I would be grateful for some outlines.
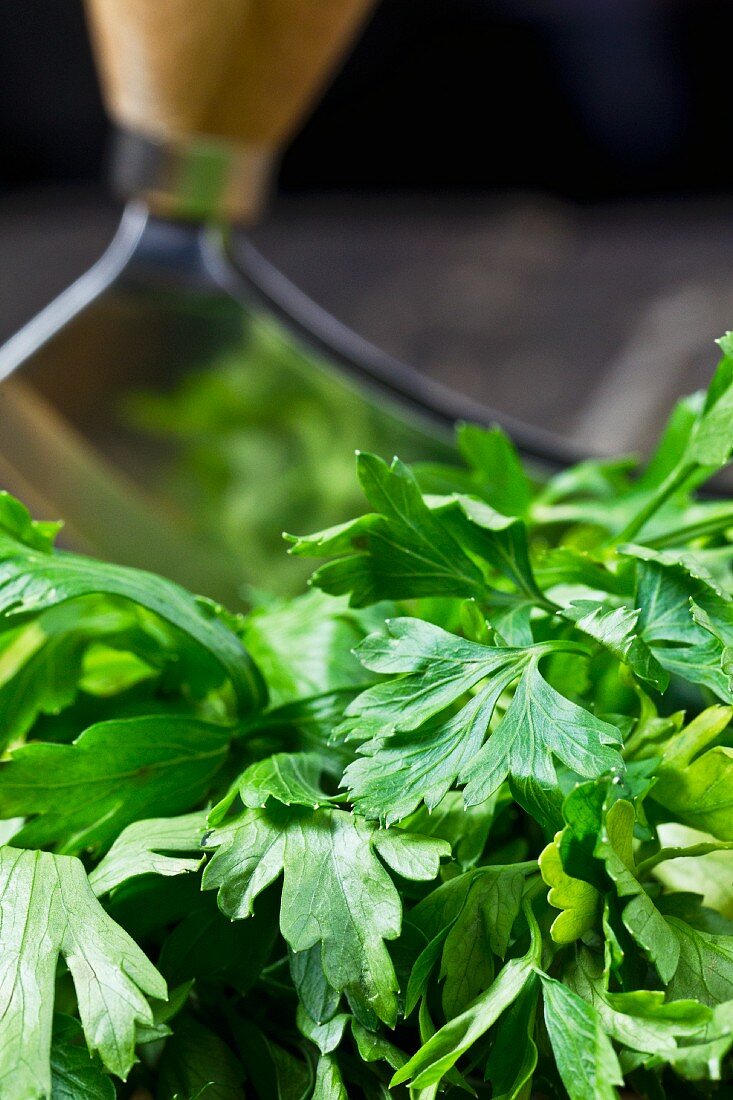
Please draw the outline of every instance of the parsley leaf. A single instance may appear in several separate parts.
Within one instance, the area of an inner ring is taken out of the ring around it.
[[[93,894],[82,864],[74,858],[24,850],[0,846],[0,931],[3,947],[0,957],[0,1079],[6,1095],[41,1100],[51,1092],[50,1053],[56,964],[62,954],[74,979],[80,1016],[89,1049],[98,1053],[108,1070],[124,1079],[133,1064],[136,1027],[154,1022],[147,997],[166,999],[166,983],[130,937],[106,915]]]
[[[92,846],[107,848],[126,825],[156,812],[174,814],[190,808],[203,798],[226,756],[231,735],[229,728],[178,716],[147,716],[104,722],[85,731],[72,745],[33,742],[16,750],[7,761],[0,763],[0,811],[7,817],[34,815],[14,839],[24,845],[58,845],[65,853],[76,853]]]
[[[400,933],[401,909],[399,895],[379,857],[403,877],[426,881],[437,874],[440,857],[448,852],[444,842],[376,829],[344,811],[330,809],[310,810],[277,807],[249,810],[229,825],[214,831],[206,841],[207,847],[218,849],[204,873],[204,889],[218,889],[221,909],[233,919],[249,916],[257,895],[283,873],[280,925],[283,937],[296,953],[321,944],[324,974],[332,988],[360,996],[381,1019],[394,1024],[397,1012],[395,971],[383,941],[396,938]]]

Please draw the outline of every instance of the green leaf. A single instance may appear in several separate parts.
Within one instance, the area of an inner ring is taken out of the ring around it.
[[[9,760],[0,764],[0,812],[4,817],[37,815],[16,834],[16,842],[25,845],[55,845],[68,854],[93,846],[107,848],[127,825],[152,814],[175,814],[187,810],[204,796],[227,755],[231,732],[228,728],[180,716],[152,716],[104,722],[89,728],[71,745],[34,742],[15,751]]]
[[[434,516],[439,516],[460,545],[478,561],[487,563],[508,580],[528,599],[541,605],[547,605],[547,601],[537,585],[531,566],[525,525],[520,519],[499,513],[484,502],[472,496],[455,493],[447,497],[425,497],[426,502]]]
[[[481,993],[490,985],[495,973],[495,958],[503,960],[508,949],[512,928],[520,911],[527,870],[524,866],[483,868],[480,874],[474,876],[466,894],[463,905],[447,933],[442,952],[440,975],[444,980],[442,999],[443,1009],[448,1018],[458,1015]]]
[[[527,954],[519,959],[513,959],[505,964],[489,988],[462,1013],[440,1028],[393,1077],[392,1086],[407,1082],[414,1088],[425,1088],[440,1081],[471,1046],[489,1030],[507,1008],[513,1003],[533,977],[534,969],[539,963],[540,939],[533,934],[533,941]]]
[[[691,438],[688,460],[701,465],[717,469],[728,463],[733,449],[733,361],[729,355],[725,354],[710,385],[702,413]],[[727,345],[723,343],[724,352]]]
[[[572,877],[564,869],[560,849],[560,845],[563,835],[562,831],[556,834],[554,840],[548,844],[539,856],[539,867],[544,881],[549,886],[548,901],[550,905],[563,911],[555,919],[550,930],[552,938],[557,944],[573,943],[596,925],[601,906],[601,896],[594,886],[584,880]]]
[[[727,677],[721,668],[721,644],[694,620],[691,605],[692,601],[704,609],[712,604],[718,607],[719,597],[707,576],[692,563],[682,564],[678,556],[653,551],[640,547],[623,547],[623,552],[635,557],[637,582],[635,601],[641,610],[638,624],[641,635],[660,664],[670,673],[708,688],[727,703],[732,699]]]
[[[627,523],[619,541],[628,541],[645,528],[649,520],[675,495],[687,494],[690,490],[711,476],[715,471],[728,463],[733,447],[732,413],[733,409],[733,360],[724,355],[701,405],[694,399],[683,402],[684,418],[681,431],[673,433],[673,441],[676,452],[675,460],[669,463],[663,455],[661,464],[666,467],[665,477],[652,484],[653,491],[646,497],[642,496],[643,504]]]
[[[381,818],[388,824],[406,817],[423,801],[430,810],[438,805],[465,765],[476,755],[486,735],[489,722],[498,698],[521,671],[528,659],[523,650],[493,648],[471,643],[416,619],[389,620],[388,637],[372,636],[358,650],[360,658],[375,672],[403,674],[368,689],[349,706],[344,727],[354,737],[380,730],[380,735],[360,746],[360,757],[345,770],[344,781],[358,810],[368,816]],[[483,679],[487,684],[457,714],[428,722]]]
[[[142,820],[127,826],[117,838],[104,858],[90,873],[89,880],[96,896],[102,896],[129,879],[144,874],[171,876],[198,871],[204,858],[200,853],[201,844],[207,826],[205,813],[200,812],[179,817]],[[192,853],[199,853],[195,856],[172,853]]]
[[[352,1032],[360,1057],[367,1063],[383,1061],[394,1069],[398,1069],[407,1062],[407,1056],[393,1044],[376,1032],[371,1031],[362,1026],[357,1020],[352,1018],[351,1025]]]
[[[621,799],[613,804],[605,815],[601,832],[595,849],[596,855],[604,860],[608,873],[615,884],[620,898],[631,898],[624,907],[622,915],[623,923],[646,955],[655,965],[660,977],[666,985],[673,976],[679,963],[679,944],[677,938],[637,878],[633,852],[633,835],[635,820],[634,806],[628,801]]]
[[[166,999],[166,983],[130,937],[104,912],[93,894],[82,864],[74,858],[4,847],[0,849],[0,933],[3,945],[0,961],[0,1072],[4,1100],[43,1100],[51,1091],[50,1053],[56,967],[59,955],[63,956],[75,982],[80,1018],[90,1051],[98,1052],[106,1068],[124,1078],[133,1064],[137,1027],[153,1024],[153,1014],[145,996]]]
[[[460,452],[472,472],[477,491],[495,509],[507,516],[523,516],[526,512],[532,499],[532,488],[515,447],[505,433],[498,426],[488,429],[472,424],[461,424],[457,432],[457,441]]]
[[[336,1062],[331,1056],[321,1056],[316,1067],[316,1078],[312,1100],[348,1100],[348,1095],[340,1071]]]
[[[624,1082],[618,1060],[598,1014],[594,1008],[561,983],[541,973],[545,1024],[560,1075],[571,1100],[616,1100],[617,1094],[614,1086],[621,1086]]]
[[[465,800],[470,807],[491,797],[510,774],[516,798],[541,812],[543,822],[556,820],[558,797],[553,755],[581,776],[594,776],[609,770],[622,771],[619,731],[563,697],[541,677],[537,665],[553,645],[522,649],[483,646],[457,637],[419,620],[401,619],[388,621],[389,636],[371,636],[360,646],[359,655],[370,669],[384,674],[397,673],[398,677],[370,687],[349,706],[344,728],[353,738],[380,731],[359,748],[360,757],[346,768],[344,781],[359,812],[391,823],[409,814],[424,800],[429,809],[437,805],[457,779],[466,783]],[[522,676],[507,712],[482,749],[498,699],[518,676]],[[445,717],[440,714],[477,684],[480,690],[457,712]],[[559,643],[559,648],[573,648],[571,643]]]
[[[191,1015],[186,1014],[177,1021],[173,1034],[166,1042],[159,1068],[159,1093],[161,1100],[238,1100],[243,1098],[245,1076],[243,1067],[230,1048],[216,1033],[203,1025]]]
[[[397,732],[387,739],[377,738],[359,747],[360,756],[348,766],[344,774],[344,783],[349,787],[351,799],[357,811],[370,818],[378,818],[388,825],[401,820],[414,811],[422,800],[431,812],[442,800],[465,767],[476,757],[485,738],[490,719],[497,701],[505,687],[516,675],[515,668],[510,668],[489,687],[482,691],[457,714],[444,721],[432,720],[415,731]],[[492,792],[487,792],[486,799],[490,798],[501,783],[501,778]]]
[[[491,598],[504,605],[514,599],[493,587],[488,576],[494,571],[510,581],[526,599],[549,607],[533,576],[524,523],[515,516],[505,516],[476,496],[457,492],[446,496],[423,495],[411,470],[395,459],[391,467],[373,455],[360,455],[357,463],[360,480],[370,502],[378,511],[343,525],[306,538],[287,537],[294,543],[290,552],[302,556],[342,555],[316,571],[311,583],[335,595],[350,593],[352,606],[362,607],[383,599],[403,599],[432,596]]]
[[[176,914],[177,922],[163,943],[158,966],[170,985],[195,981],[205,986],[215,983],[234,989],[243,997],[256,984],[269,960],[278,937],[277,925],[279,902],[276,892],[271,890],[263,895],[252,918],[246,922],[232,922],[219,910],[214,895],[197,892],[190,897],[183,915]]]
[[[449,792],[432,811],[423,805],[402,822],[402,827],[408,831],[445,840],[451,845],[453,857],[463,870],[468,870],[479,862],[484,852],[490,831],[496,815],[505,801],[498,795],[475,807],[464,808],[462,796],[458,791]]]
[[[573,600],[562,612],[563,616],[574,622],[576,628],[606,648],[620,661],[627,664],[640,679],[651,684],[659,691],[665,691],[670,678],[636,630],[640,611],[621,607],[615,607],[605,602],[586,600]]]
[[[431,976],[441,957],[443,946],[450,926],[445,926],[423,948],[415,960],[410,971],[406,990],[404,1014],[406,1018],[410,1016],[418,1003],[426,996]]]
[[[305,696],[313,696],[354,685],[362,688],[366,678],[362,667],[351,651],[371,631],[379,627],[388,609],[380,616],[375,612],[358,612],[348,609],[345,599],[335,599],[315,590],[290,601],[278,601],[253,611],[244,622],[241,635],[247,649],[266,680],[271,706],[280,706]]]
[[[518,685],[508,710],[484,747],[459,776],[466,783],[465,796],[467,805],[477,804],[494,792],[507,776],[511,776],[513,792],[518,801],[542,822],[549,825],[558,819],[558,787],[553,757],[579,776],[592,777],[612,772],[621,775],[624,766],[619,753],[621,739],[619,730],[562,696],[545,681],[538,670],[539,656],[533,656]]]
[[[254,1094],[262,1100],[305,1100],[311,1096],[314,1084],[313,1066],[293,1054],[283,1046],[271,1039],[257,1026],[241,1016],[232,1018],[230,1013],[230,1024],[247,1073],[249,1087],[247,1091],[248,1096]]]
[[[89,658],[91,646],[103,639],[134,645],[135,628],[139,626],[135,608],[121,600],[113,601],[108,598],[84,597],[48,609],[22,625],[7,628],[0,633],[0,711],[3,715],[2,746],[15,742],[31,728],[39,714],[55,715],[74,702],[85,673],[85,658]],[[148,667],[148,675],[154,671]]]
[[[390,467],[377,456],[360,453],[357,458],[357,473],[367,499],[377,511],[344,525],[304,538],[290,537],[292,555],[315,557],[340,555],[337,559],[318,569],[311,580],[314,585],[334,595],[350,594],[351,606],[363,607],[381,600],[440,595],[480,598],[485,592],[484,576],[439,519],[432,515],[409,468],[396,459]]]
[[[398,833],[388,836],[344,811],[325,809],[310,812],[294,808],[273,807],[267,810],[251,810],[207,839],[207,846],[219,848],[204,872],[204,889],[218,889],[221,909],[233,919],[249,916],[255,896],[282,873],[284,877],[280,921],[282,935],[295,953],[321,944],[324,973],[329,984],[338,991],[356,990],[383,1021],[393,1023],[396,1017],[396,978],[384,941],[400,935],[401,907],[397,890],[376,855],[377,851],[401,875],[423,880],[437,874],[439,857],[448,851],[445,843]]]
[[[26,507],[9,493],[3,490],[0,494],[0,531],[3,535],[12,539],[30,549],[42,552],[50,552],[53,548],[54,541],[63,524],[59,522],[34,521]]]
[[[79,1023],[71,1017],[56,1014],[53,1024],[53,1036],[50,1059],[52,1084],[51,1100],[114,1100],[116,1094],[112,1080],[103,1070],[98,1060],[91,1056],[84,1043],[83,1031]]]
[[[502,1016],[497,1024],[495,1040],[486,1065],[486,1078],[492,1084],[492,1100],[524,1100],[530,1093],[531,1084],[538,1061],[538,1052],[533,1036],[538,996],[538,992],[535,983],[530,983]]]
[[[297,995],[306,1013],[318,1024],[325,1023],[334,1016],[340,1003],[341,995],[328,982],[323,971],[320,944],[316,944],[312,948],[297,952],[289,951],[290,972]]]
[[[264,807],[268,799],[272,798],[286,805],[297,805],[317,809],[331,800],[320,787],[319,779],[322,769],[320,756],[314,753],[277,753],[250,766],[241,776],[238,786],[240,796],[245,805],[251,808]]]
[[[439,713],[484,679],[502,674],[508,669],[516,669],[514,676],[518,675],[529,656],[524,649],[486,646],[471,642],[431,624],[414,618],[399,618],[386,620],[387,633],[372,634],[357,648],[357,655],[365,668],[382,675],[398,675],[402,678],[379,683],[363,692],[347,709],[345,728],[352,736],[382,729],[401,731],[415,729],[428,719]]]
[[[350,1015],[343,1013],[332,1017],[327,1021],[320,1023],[311,1018],[303,1007],[299,1006],[297,1012],[297,1021],[298,1027],[302,1034],[317,1046],[321,1054],[328,1054],[335,1050],[340,1044],[346,1027],[350,1019]]]
[[[582,947],[563,971],[563,983],[595,1009],[610,1039],[633,1050],[666,1057],[675,1050],[680,1039],[686,1041],[702,1037],[712,1016],[711,1010],[696,1000],[667,1001],[663,992],[639,989],[624,993],[612,993],[608,990],[602,956],[593,954],[587,947]]]
[[[91,595],[105,595],[121,597],[147,609],[191,639],[209,659],[213,659],[231,682],[243,713],[264,704],[266,695],[261,677],[239,639],[219,614],[219,609],[209,601],[194,597],[173,582],[143,571],[111,564],[37,545],[30,547],[7,529],[0,533],[0,614],[8,623],[34,616],[68,601]]]
[[[694,928],[676,917],[668,916],[666,922],[678,945],[678,965],[668,985],[668,995],[674,999],[693,999],[712,1006],[733,1000],[733,936],[707,934]]]

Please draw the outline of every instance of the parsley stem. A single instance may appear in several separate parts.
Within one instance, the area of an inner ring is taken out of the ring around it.
[[[719,851],[733,850],[733,841],[728,842],[718,841],[700,843],[686,847],[676,846],[663,848],[639,864],[636,869],[639,876],[649,873],[660,863],[669,859],[697,857]]]
[[[688,478],[695,470],[696,464],[686,463],[672,470],[659,487],[656,492],[630,521],[614,542],[621,543],[631,541],[643,528],[650,519],[676,490],[680,488]]]
[[[663,549],[669,546],[686,544],[695,539],[721,533],[733,525],[733,510],[729,506],[724,512],[713,515],[686,526],[676,528],[646,541],[647,545],[655,549]]]

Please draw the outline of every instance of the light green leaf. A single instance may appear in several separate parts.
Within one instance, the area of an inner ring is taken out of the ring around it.
[[[733,921],[733,851],[727,849],[715,851],[715,838],[710,834],[679,824],[670,822],[658,825],[659,841],[665,848],[682,851],[697,848],[700,854],[676,858],[668,858],[654,867],[654,877],[668,889],[676,891],[691,891],[701,896],[703,904]],[[708,852],[700,851],[701,846],[708,846]]]
[[[550,888],[548,895],[549,904],[563,911],[555,918],[550,931],[555,943],[566,944],[574,942],[596,925],[601,907],[601,896],[594,886],[584,880],[572,877],[565,871],[560,852],[562,831],[557,833],[553,841],[546,846],[539,858],[539,867],[544,881]]]
[[[666,768],[661,772],[652,796],[654,800],[664,806],[685,824],[709,833],[725,841],[733,841],[733,749],[720,746],[709,750],[692,762],[677,768]]]
[[[3,817],[36,815],[15,837],[23,845],[56,845],[65,853],[75,853],[91,846],[106,848],[128,824],[156,812],[160,815],[181,813],[202,799],[226,757],[232,731],[224,727],[181,716],[157,716],[112,720],[90,727],[71,745],[33,742],[16,750],[8,761],[0,763],[0,813]]]
[[[89,1050],[98,1053],[109,1071],[124,1078],[133,1064],[137,1027],[153,1024],[153,1014],[145,996],[166,999],[166,983],[130,937],[104,912],[93,894],[82,864],[77,859],[5,847],[0,848],[0,991],[0,1072],[3,1100],[44,1100],[51,1091],[50,1058],[55,976],[59,954],[65,959],[76,986],[79,1012]]]
[[[171,876],[198,871],[204,857],[200,854],[201,843],[207,827],[205,812],[182,816],[142,820],[127,826],[118,837],[105,857],[90,873],[89,880],[96,896],[102,896],[129,879],[144,874]],[[199,853],[194,856],[169,853]]]
[[[594,1008],[561,983],[541,973],[545,1023],[557,1066],[570,1100],[617,1100],[616,1086],[621,1086],[624,1082],[618,1060],[598,1014]]]

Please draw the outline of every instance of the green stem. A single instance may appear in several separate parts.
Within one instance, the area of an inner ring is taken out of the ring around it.
[[[649,520],[676,490],[686,481],[696,468],[696,464],[689,463],[681,466],[672,471],[662,483],[657,491],[632,519],[614,542],[619,543],[631,541],[643,528]]]
[[[647,545],[656,549],[662,549],[669,546],[686,544],[695,539],[720,533],[729,527],[733,526],[733,509],[725,513],[713,516],[663,534],[647,541]]]
[[[669,859],[697,857],[719,851],[733,850],[733,842],[712,841],[710,842],[703,842],[687,847],[671,847],[663,848],[654,855],[641,862],[636,869],[638,875],[642,876],[649,873],[660,863]]]

